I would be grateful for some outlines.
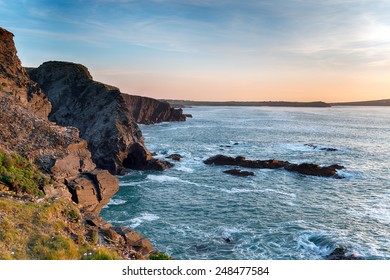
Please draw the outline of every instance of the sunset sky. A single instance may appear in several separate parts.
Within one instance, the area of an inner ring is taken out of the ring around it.
[[[94,79],[120,88],[122,92],[159,98],[202,100],[232,100],[261,101],[265,100],[308,101],[345,101],[383,99],[390,98],[390,0],[329,0],[325,1],[305,0],[249,0],[245,1],[221,0],[85,0],[63,1],[41,0],[0,0],[0,26],[14,33],[19,56],[24,66],[38,66],[47,60],[61,60],[81,63],[88,67]]]

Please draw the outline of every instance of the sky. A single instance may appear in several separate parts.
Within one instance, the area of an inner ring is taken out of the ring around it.
[[[0,0],[0,26],[14,33],[19,56],[24,66],[36,67],[46,61],[53,60],[69,61],[83,64],[89,69],[95,80],[119,87],[122,92],[156,98],[219,101],[320,101],[331,102],[385,99],[390,98],[390,0],[329,0],[325,1],[309,0],[153,0],[58,0]]]

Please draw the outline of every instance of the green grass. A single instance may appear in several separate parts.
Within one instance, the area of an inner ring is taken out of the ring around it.
[[[172,260],[172,257],[164,253],[159,252],[155,254],[151,254],[149,257],[149,260]]]
[[[30,162],[26,159],[15,153],[7,153],[0,149],[0,183],[1,183],[9,188],[9,190],[16,192],[18,194],[22,193],[27,194],[34,196],[43,197],[42,187],[45,185],[50,183],[50,177],[44,174],[39,170],[37,166]]]
[[[12,198],[0,198],[0,259],[27,259],[48,260],[87,259],[94,260],[107,259],[111,260],[120,258],[116,251],[105,248],[100,248],[92,241],[88,237],[88,229],[84,226],[80,220],[76,220],[74,216],[81,217],[79,210],[72,202],[63,200],[36,202],[29,202],[19,201]]]

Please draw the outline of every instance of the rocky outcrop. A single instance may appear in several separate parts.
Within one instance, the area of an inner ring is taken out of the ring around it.
[[[211,157],[204,161],[205,164],[223,165],[234,166],[239,166],[248,168],[269,169],[279,169],[283,168],[288,171],[302,174],[306,175],[324,177],[331,177],[337,179],[342,179],[343,177],[337,173],[337,170],[344,169],[344,167],[336,164],[322,167],[318,165],[314,164],[306,163],[298,164],[290,163],[287,161],[282,161],[273,159],[269,160],[248,160],[244,157],[240,156],[235,157],[231,157],[222,155],[218,155]]]
[[[146,97],[124,94],[123,93],[123,97],[127,107],[132,115],[135,121],[140,124],[152,124],[161,122],[176,121],[186,121],[186,115],[184,115],[182,109],[176,109],[171,107],[169,103]]]
[[[92,154],[92,158],[96,165],[100,168],[109,170],[112,174],[123,174],[127,168],[138,169],[151,169],[162,170],[170,166],[159,160],[154,160],[150,153],[144,145],[142,133],[134,119],[135,114],[139,120],[161,121],[165,117],[174,117],[176,111],[171,110],[163,115],[163,109],[169,109],[169,105],[160,105],[146,98],[136,97],[134,103],[131,96],[121,93],[118,88],[93,81],[87,68],[79,64],[52,61],[44,63],[38,68],[29,70],[30,77],[37,82],[52,104],[52,109],[49,119],[63,126],[73,126],[78,128],[80,132],[80,137],[88,141],[88,146]],[[157,110],[159,112],[154,115],[153,110]],[[136,106],[146,107],[140,109]],[[145,108],[150,105],[149,110]]]
[[[336,148],[330,147],[326,147],[318,145],[311,143],[307,143],[309,144],[304,144],[304,146],[310,147],[314,149],[315,150],[326,151],[335,152],[333,151],[338,151],[338,149]]]
[[[234,176],[245,177],[251,176],[255,176],[255,174],[253,172],[240,170],[236,169],[229,169],[231,170],[227,170],[223,171],[224,173],[229,174]]]
[[[25,70],[22,66],[17,54],[13,39],[14,35],[6,30],[0,27],[0,95],[8,95],[17,101],[22,106],[31,110],[39,117],[47,117],[51,109],[51,105],[36,83],[32,82],[29,78]]]
[[[338,247],[332,251],[329,255],[325,256],[325,259],[328,260],[362,260],[362,257],[356,255],[352,253],[350,253],[343,247]]]
[[[171,159],[176,161],[180,161],[183,156],[179,154],[172,154],[165,157],[166,158]]]
[[[43,190],[46,198],[52,198],[46,201],[47,205],[55,201],[73,200],[80,207],[83,218],[79,224],[80,217],[78,212],[60,208],[59,212],[66,214],[73,220],[72,225],[77,223],[77,235],[70,227],[66,227],[66,231],[57,231],[56,236],[74,239],[76,244],[81,239],[84,245],[88,242],[117,251],[122,258],[131,259],[135,258],[142,259],[148,258],[149,254],[156,251],[148,240],[130,230],[122,235],[111,229],[111,225],[103,221],[99,214],[101,209],[119,189],[118,179],[105,170],[97,169],[91,157],[87,142],[79,137],[79,130],[71,125],[59,126],[47,119],[52,106],[35,83],[30,81],[17,56],[12,34],[0,27],[0,148],[6,152],[13,152],[18,153],[37,165],[44,173],[51,176],[50,184],[44,185]],[[125,145],[127,140],[133,144],[135,138],[142,137],[137,126],[131,128],[135,134],[129,134],[129,138],[117,139],[119,134],[115,134],[113,142],[105,142],[114,145]],[[97,135],[123,130],[129,125],[126,118],[122,116],[116,116],[115,127],[111,130],[95,131]],[[87,70],[80,66],[72,73],[70,77],[82,79],[73,86],[83,86],[83,81],[90,80]],[[114,95],[106,97],[114,102],[97,103],[102,106],[108,106],[113,115],[117,114],[116,108],[121,106],[125,103],[116,103],[118,94],[112,89]],[[68,100],[63,100],[75,106],[70,109],[80,114],[84,101],[81,95],[77,106]],[[102,87],[111,92],[111,88],[103,85],[91,85],[92,90],[98,90]],[[106,240],[107,232],[114,232],[116,241]],[[160,169],[162,164],[154,160],[147,163]],[[70,114],[73,112],[57,107],[60,112]],[[46,231],[33,233],[47,235]],[[107,117],[108,113],[106,110],[102,116]],[[1,182],[0,191],[4,191],[3,185]],[[147,156],[147,149],[141,156]],[[52,73],[47,73],[50,79]],[[63,80],[65,86],[67,80]],[[92,129],[99,127],[88,127]]]
[[[95,169],[94,171],[88,172],[78,174],[76,177],[66,181],[66,185],[67,185],[72,195],[72,199],[78,204],[80,208],[86,212],[98,214],[104,205],[108,203],[110,199],[119,189],[119,182],[117,178],[111,175],[108,171]]]
[[[43,171],[52,177],[53,183],[44,187],[43,191],[50,197],[72,198],[83,210],[97,215],[102,207],[118,189],[118,180],[106,171],[96,169],[86,141],[79,138],[79,130],[73,127],[61,127],[47,120],[47,115],[51,108],[50,104],[35,83],[30,81],[17,56],[12,34],[0,28],[0,46],[0,77],[5,81],[0,92],[0,146],[3,150],[15,152],[33,162]],[[79,178],[85,179],[81,184]],[[74,182],[79,182],[76,188]]]

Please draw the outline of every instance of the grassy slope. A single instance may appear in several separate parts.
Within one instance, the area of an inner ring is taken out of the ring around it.
[[[70,201],[37,199],[43,196],[42,187],[50,182],[50,177],[42,173],[34,164],[14,153],[10,153],[0,150],[0,259],[119,259],[116,251],[98,247],[98,234],[96,229],[89,228],[82,222],[80,210]]]
[[[21,199],[19,200],[14,197],[0,197],[0,259],[118,259],[116,252],[98,246],[97,233],[92,230],[88,231],[82,223],[80,213],[77,207],[71,201],[50,201],[32,202]]]

